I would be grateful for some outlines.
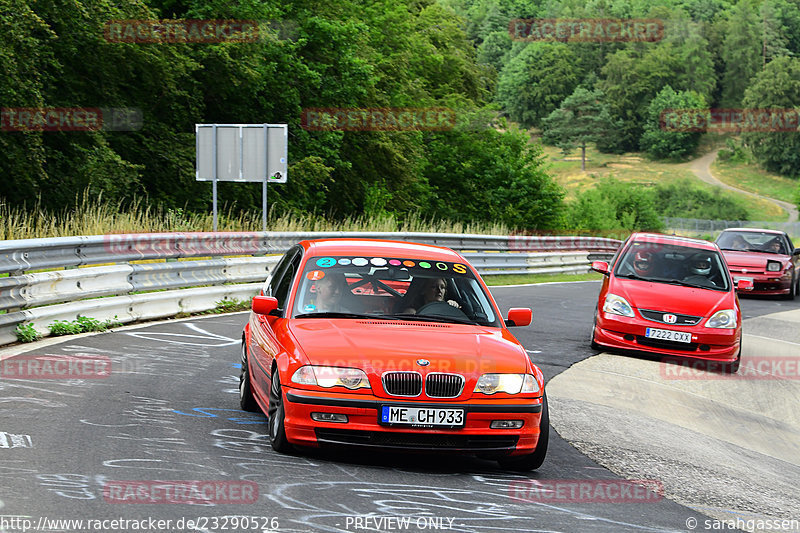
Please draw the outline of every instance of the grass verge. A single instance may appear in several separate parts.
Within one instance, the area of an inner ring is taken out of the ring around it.
[[[601,280],[604,275],[592,272],[584,274],[544,274],[502,275],[482,276],[488,286],[514,285],[531,284],[551,282],[590,281]]]

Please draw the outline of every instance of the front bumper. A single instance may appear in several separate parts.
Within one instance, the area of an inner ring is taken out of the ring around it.
[[[616,349],[644,351],[661,355],[718,361],[735,361],[739,353],[740,329],[713,329],[700,326],[673,326],[645,320],[640,318],[631,318],[601,313],[595,328],[594,337],[595,342],[602,346]],[[692,343],[683,343],[649,339],[645,336],[647,327],[692,333]]]
[[[753,280],[754,286],[752,290],[737,290],[738,294],[743,295],[785,295],[790,293],[792,280],[791,276],[777,275],[781,273],[759,274],[753,274],[749,273],[745,274],[733,272],[734,278],[748,278]]]
[[[542,413],[542,399],[481,401],[456,403],[386,399],[370,395],[321,392],[286,388],[285,401],[285,429],[288,441],[296,445],[316,447],[326,446],[337,447],[341,446],[409,451],[444,451],[474,454],[521,455],[532,453],[535,449],[539,438],[539,426]],[[382,425],[377,422],[382,405],[403,406],[426,406],[464,408],[466,417],[464,427],[454,429]],[[313,413],[334,413],[347,415],[348,423],[331,423],[312,420],[311,415]],[[495,420],[523,420],[521,429],[492,429],[489,424]]]

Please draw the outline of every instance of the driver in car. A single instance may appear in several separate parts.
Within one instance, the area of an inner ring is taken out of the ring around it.
[[[406,308],[403,313],[415,314],[417,310],[428,304],[436,302],[444,302],[447,288],[447,284],[445,278],[430,278],[427,282],[419,296],[415,301],[418,305]],[[461,307],[453,300],[448,300],[447,303],[452,306],[457,308]]]

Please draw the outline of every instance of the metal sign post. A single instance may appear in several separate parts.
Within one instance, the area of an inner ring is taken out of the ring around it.
[[[284,124],[196,124],[196,181],[212,181],[213,229],[217,232],[217,181],[254,182],[262,182],[262,224],[265,232],[267,225],[267,186],[269,182],[284,184],[287,180],[288,139],[288,126]]]

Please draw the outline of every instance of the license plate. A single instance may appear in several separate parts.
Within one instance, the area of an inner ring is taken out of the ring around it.
[[[691,343],[691,333],[668,330],[665,330],[653,328],[647,328],[645,337],[662,340],[686,343]]]
[[[381,416],[380,422],[384,424],[418,426],[433,426],[460,427],[464,426],[465,418],[464,409],[454,408],[414,407],[390,405],[382,405]]]

